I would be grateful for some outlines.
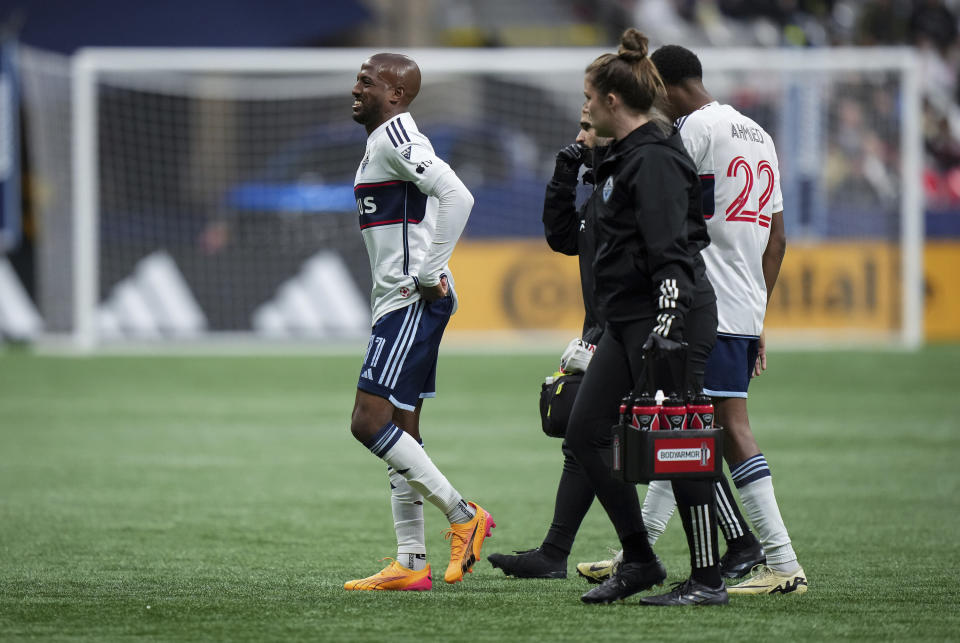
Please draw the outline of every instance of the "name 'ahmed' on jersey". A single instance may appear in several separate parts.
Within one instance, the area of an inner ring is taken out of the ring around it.
[[[751,124],[737,123],[731,123],[730,128],[732,138],[755,142],[762,144],[765,142],[762,129]]]
[[[678,121],[681,137],[696,166],[701,179],[704,200],[703,209],[712,243],[702,252],[710,280],[717,294],[718,306],[718,333],[736,336],[757,337],[762,332],[767,299],[762,263],[762,256],[768,241],[772,216],[783,209],[777,154],[772,138],[756,123],[730,106],[713,101]]]

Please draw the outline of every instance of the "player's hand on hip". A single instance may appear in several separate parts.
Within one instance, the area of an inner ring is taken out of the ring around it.
[[[767,366],[767,360],[765,346],[765,332],[762,330],[758,342],[758,353],[752,376],[756,377],[762,374],[762,372],[766,370]]]
[[[426,286],[420,283],[419,290],[422,298],[428,302],[433,302],[449,295],[449,289],[446,275],[441,275],[439,283],[432,286]]]

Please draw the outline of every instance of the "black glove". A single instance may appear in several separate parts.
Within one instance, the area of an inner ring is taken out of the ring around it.
[[[685,342],[670,339],[652,331],[642,346],[645,360],[651,360],[650,368],[654,381],[668,395],[673,394],[684,395],[686,387],[686,368],[687,346]]]
[[[573,143],[562,148],[558,153],[556,157],[556,163],[554,175],[556,179],[569,182],[576,181],[580,167],[584,160],[588,148],[580,143]]]
[[[684,351],[686,348],[686,344],[663,336],[654,331],[652,331],[644,343],[642,348],[645,353],[652,353],[654,356],[665,357],[675,354],[679,351]]]

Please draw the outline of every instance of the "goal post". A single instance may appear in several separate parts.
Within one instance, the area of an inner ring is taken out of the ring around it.
[[[232,335],[310,339],[363,335],[368,321],[356,312],[358,296],[366,297],[360,239],[349,211],[321,204],[350,198],[346,167],[357,167],[362,150],[362,129],[349,119],[349,92],[360,63],[374,51],[369,49],[259,50],[97,48],[80,50],[69,62],[69,160],[47,154],[37,157],[69,164],[71,206],[70,315],[59,330],[82,350],[129,339],[202,341]],[[753,117],[773,135],[780,156],[788,240],[784,279],[771,302],[770,329],[779,335],[835,344],[864,336],[879,344],[915,348],[923,342],[923,250],[921,92],[918,56],[907,48],[771,49],[698,49],[709,91]],[[509,49],[400,49],[419,62],[424,86],[412,110],[421,127],[475,193],[478,203],[452,267],[470,284],[491,247],[510,261],[509,244],[519,241],[525,261],[537,236],[542,196],[556,150],[575,135],[584,67],[606,48],[513,48]],[[232,257],[184,249],[198,237],[192,209],[215,223],[226,208],[249,246]],[[176,295],[164,300],[170,328],[151,316],[148,282]],[[455,327],[484,332],[490,316],[471,312],[467,295]],[[551,315],[505,317],[498,330],[536,330]],[[35,124],[47,118],[40,90],[35,88],[25,107]],[[337,274],[355,282],[352,292],[319,290]],[[316,297],[337,302],[330,310],[309,311]],[[318,181],[305,166],[286,176],[287,165],[317,163]],[[26,57],[25,75],[44,73]],[[223,293],[222,274],[238,278]],[[146,311],[142,325],[135,322],[139,309]],[[831,310],[847,321],[830,322]],[[564,322],[575,329],[575,313]],[[314,155],[327,148],[329,158]]]

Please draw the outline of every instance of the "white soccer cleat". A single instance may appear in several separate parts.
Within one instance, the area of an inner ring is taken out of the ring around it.
[[[799,568],[793,573],[783,574],[772,569],[766,565],[757,565],[753,570],[751,575],[741,583],[727,587],[728,593],[732,595],[785,594],[802,594],[807,591],[808,583],[803,569]]]

